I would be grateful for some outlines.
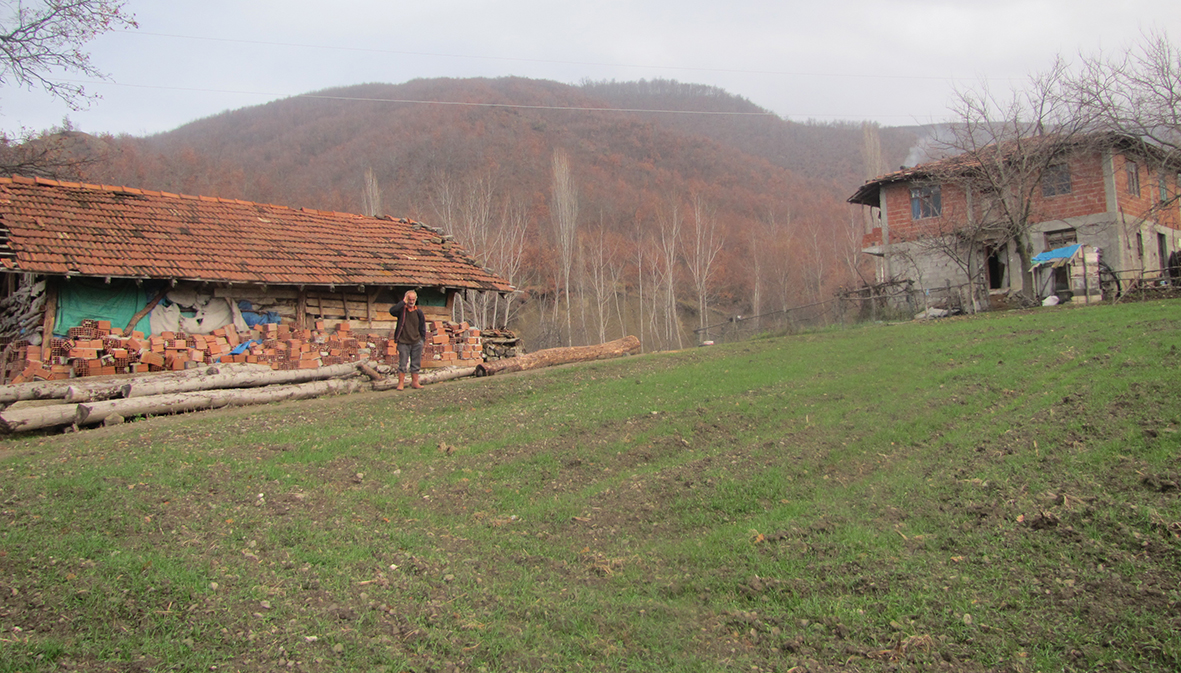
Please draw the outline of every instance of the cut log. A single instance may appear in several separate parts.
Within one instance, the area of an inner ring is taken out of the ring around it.
[[[10,433],[40,429],[73,424],[76,417],[77,411],[77,404],[53,404],[51,405],[7,410],[0,412],[0,430]]]
[[[601,344],[589,346],[553,348],[515,357],[484,363],[476,367],[476,376],[490,376],[498,373],[520,371],[563,364],[613,358],[635,353],[640,350],[640,342],[635,336],[630,335],[624,338]]]
[[[104,401],[75,405],[75,415],[67,422],[82,425],[98,424],[114,414],[126,418],[143,415],[157,415],[224,407],[230,405],[249,405],[291,400],[307,399],[324,395],[352,393],[367,389],[369,384],[358,377],[349,380],[337,379],[320,380],[292,385],[279,385],[248,389],[224,389],[174,394],[166,394]]]
[[[362,373],[363,373],[373,381],[381,381],[386,379],[386,377],[365,363],[361,363],[358,367]]]
[[[440,369],[421,374],[419,380],[421,384],[430,384],[453,379],[471,376],[476,373],[476,367],[451,367],[444,369]],[[381,381],[373,383],[373,390],[380,391],[395,389],[397,385],[397,380],[393,376]]]
[[[65,381],[38,381],[0,386],[0,404],[9,404],[13,402],[25,400],[64,399],[73,402],[89,401],[121,396],[121,387],[137,380],[179,380],[212,373],[234,371],[271,371],[270,366],[251,363],[226,363],[174,372],[149,373],[123,376],[111,379],[73,379]],[[72,398],[68,399],[71,388],[76,389]]]
[[[159,381],[151,379],[125,384],[122,389],[122,397],[129,398],[227,388],[246,388],[280,384],[289,384],[359,375],[358,363],[346,363],[313,369],[278,370],[220,373],[176,381]]]

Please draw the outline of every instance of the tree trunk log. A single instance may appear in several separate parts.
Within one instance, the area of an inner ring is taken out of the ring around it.
[[[18,401],[52,399],[66,399],[71,388],[76,388],[78,397],[67,401],[78,402],[104,398],[100,396],[107,394],[98,392],[110,388],[115,389],[113,397],[121,395],[117,389],[131,382],[139,380],[179,380],[211,373],[233,371],[271,371],[270,366],[244,363],[226,363],[180,371],[133,375],[110,379],[89,380],[85,379],[74,379],[66,381],[38,381],[0,386],[0,404],[10,404]],[[95,389],[92,397],[81,391]]]
[[[421,384],[430,384],[465,377],[472,376],[476,371],[477,367],[451,367],[447,368],[434,370],[429,373],[421,374],[419,380]],[[393,376],[381,381],[373,383],[373,390],[380,391],[395,389],[397,385],[397,381]]]
[[[54,404],[45,406],[31,407],[0,412],[0,430],[9,433],[67,425],[74,423],[77,411],[77,404]]]
[[[476,369],[476,376],[490,376],[498,373],[520,371],[563,364],[613,358],[638,352],[640,348],[640,341],[634,336],[630,335],[621,339],[597,345],[577,347],[563,347],[544,350],[516,357],[503,359],[478,365]]]
[[[174,394],[166,394],[105,401],[76,405],[74,417],[67,422],[87,425],[99,423],[114,415],[126,417],[164,414],[218,408],[230,405],[249,405],[291,400],[307,399],[324,395],[357,392],[368,387],[368,383],[359,379],[327,379],[291,385],[279,385],[253,389],[226,389]]]
[[[130,378],[126,377],[98,380],[76,379],[66,384],[65,393],[57,396],[71,403],[78,403],[123,397],[123,388],[145,382],[155,384],[175,383],[213,375],[237,375],[265,373],[273,371],[270,366],[264,364],[244,363],[220,363],[180,371],[140,374]]]
[[[365,363],[362,363],[358,365],[359,370],[373,381],[384,381],[387,377],[383,375]]]
[[[224,374],[220,373],[177,381],[166,381],[146,380],[123,385],[121,397],[129,398],[227,388],[246,388],[280,384],[289,384],[359,375],[358,363],[345,363],[313,369],[285,370],[273,370]]]

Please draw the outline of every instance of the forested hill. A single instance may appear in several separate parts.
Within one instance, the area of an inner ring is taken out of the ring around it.
[[[869,129],[880,137],[881,161],[867,161],[865,154],[866,129],[859,123],[801,123],[780,119],[748,100],[716,87],[665,80],[626,82],[585,81],[580,88],[593,96],[622,108],[653,110],[687,110],[716,114],[660,115],[662,124],[711,138],[722,144],[759,157],[804,176],[833,181],[846,188],[859,186],[870,175],[895,169],[905,158],[918,137],[915,128],[893,128]],[[646,115],[651,120],[659,115]],[[866,163],[878,165],[876,170]],[[722,113],[741,113],[729,116]]]
[[[639,256],[677,219],[689,226],[705,215],[719,223],[723,247],[709,275],[711,304],[748,312],[773,298],[780,305],[826,296],[837,286],[857,283],[865,269],[858,251],[864,224],[844,201],[869,174],[902,161],[914,135],[873,127],[788,122],[762,113],[756,104],[716,88],[665,81],[571,85],[518,78],[417,80],[398,85],[366,84],[323,91],[219,114],[156,136],[107,138],[108,160],[87,168],[88,181],[320,209],[361,212],[377,207],[382,213],[418,218],[471,239],[472,217],[500,223],[509,211],[527,228],[526,249],[514,281],[519,286],[562,293],[553,271],[554,243],[551,190],[555,152],[565,155],[578,197],[578,237],[608,245],[635,266],[622,268],[619,286],[629,291],[638,285]],[[669,272],[683,296],[691,282],[684,267]],[[775,282],[751,277],[751,267],[781,269]],[[482,255],[479,241],[464,242]]]

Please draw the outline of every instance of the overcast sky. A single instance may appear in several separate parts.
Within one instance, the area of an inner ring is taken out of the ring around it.
[[[67,116],[79,130],[142,135],[169,130],[200,117],[326,88],[369,82],[401,83],[415,78],[521,76],[575,84],[585,78],[626,80],[664,78],[719,86],[791,120],[875,120],[890,127],[944,119],[954,87],[976,87],[985,78],[994,90],[1020,86],[1030,74],[1046,69],[1056,56],[1119,50],[1136,43],[1146,31],[1162,31],[1181,41],[1181,2],[1154,0],[778,0],[600,0],[593,2],[466,0],[128,0],[140,28],[107,34],[88,45],[95,66],[110,75],[110,81],[87,83],[87,89],[102,96],[85,111],[75,111],[39,91],[0,88],[0,129],[48,128]]]

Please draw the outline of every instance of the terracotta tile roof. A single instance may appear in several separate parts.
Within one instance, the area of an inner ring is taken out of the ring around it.
[[[438,230],[410,220],[301,209],[209,197],[180,195],[136,189],[15,177],[0,179],[0,261],[6,269],[43,274],[178,279],[218,282],[312,285],[437,286],[463,289],[511,291],[507,281],[480,267],[466,252]]]

